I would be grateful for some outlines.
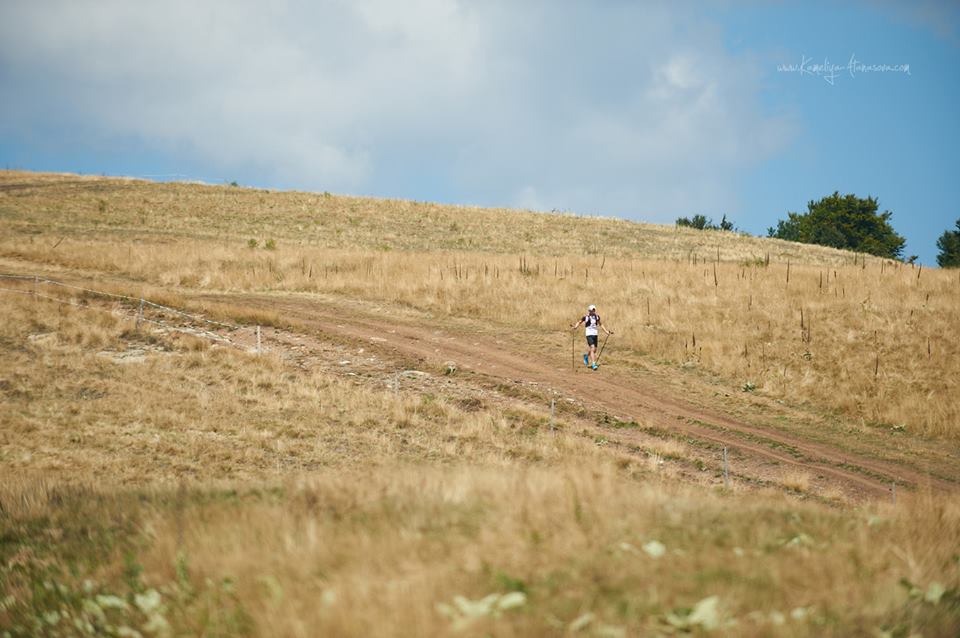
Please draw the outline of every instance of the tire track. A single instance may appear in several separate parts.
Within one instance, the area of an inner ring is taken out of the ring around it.
[[[673,396],[652,380],[630,378],[615,372],[605,371],[601,374],[576,373],[564,362],[552,361],[534,353],[512,351],[509,344],[484,335],[425,329],[400,320],[385,320],[366,310],[293,296],[280,297],[267,295],[239,294],[235,295],[205,295],[201,299],[277,312],[331,338],[363,341],[371,347],[436,365],[452,359],[462,369],[504,381],[534,384],[577,399],[594,409],[628,417],[639,422],[682,434],[694,439],[732,448],[759,464],[774,462],[826,477],[863,496],[881,497],[888,494],[891,483],[915,488],[928,485],[937,489],[955,490],[957,486],[896,463],[846,452],[829,445],[739,420],[713,410],[708,410]],[[619,432],[620,439],[629,440],[629,433]]]

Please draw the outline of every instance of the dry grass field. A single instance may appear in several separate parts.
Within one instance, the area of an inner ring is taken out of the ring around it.
[[[955,496],[919,487],[882,502],[816,498],[809,472],[787,471],[778,489],[677,479],[661,462],[694,455],[698,442],[665,438],[634,455],[585,432],[575,412],[560,412],[555,432],[545,409],[490,392],[481,400],[456,394],[458,378],[431,371],[443,386],[386,386],[381,376],[336,372],[341,344],[329,343],[329,366],[306,367],[276,351],[259,354],[133,322],[134,307],[63,289],[50,294],[77,306],[31,296],[31,283],[1,283],[0,319],[0,636],[558,636],[956,636],[960,630],[960,512]],[[239,321],[287,326],[284,314],[243,305],[244,294],[304,295],[355,304],[388,317],[409,314],[455,330],[514,334],[534,352],[570,360],[569,325],[587,302],[595,302],[613,330],[611,367],[725,389],[733,400],[779,402],[851,425],[849,437],[898,436],[907,451],[957,446],[960,301],[959,275],[781,242],[607,220],[298,193],[8,172],[0,174],[0,271],[47,275]],[[236,305],[204,303],[213,294]]]
[[[719,376],[730,388],[745,388],[778,399],[820,406],[861,427],[898,428],[924,436],[960,440],[960,341],[954,337],[960,322],[960,272],[918,268],[818,247],[741,236],[616,221],[296,193],[274,193],[236,188],[4,173],[0,187],[0,258],[18,272],[77,272],[163,288],[202,291],[298,291],[405,306],[430,313],[442,321],[450,317],[469,319],[503,330],[528,332],[533,340],[559,335],[591,301],[618,335],[612,343],[625,363],[633,356]]]
[[[477,635],[653,635],[680,632],[745,636],[849,636],[883,632],[947,637],[956,629],[960,602],[956,549],[960,540],[960,510],[955,501],[922,493],[902,496],[896,507],[886,503],[837,510],[772,492],[726,493],[696,489],[661,479],[649,464],[619,460],[580,436],[551,434],[535,416],[495,407],[467,411],[441,398],[380,390],[323,374],[306,375],[277,358],[209,345],[205,340],[134,329],[129,317],[14,295],[3,306],[0,328],[2,394],[0,526],[3,597],[0,624],[10,636],[115,635],[119,636],[226,635],[340,636]],[[136,351],[139,362],[117,356]]]
[[[140,180],[8,171],[0,171],[0,199],[5,227],[20,233],[58,237],[129,238],[132,232],[142,240],[184,238],[256,240],[261,246],[271,240],[288,246],[353,247],[368,250],[461,251],[509,254],[625,256],[687,260],[697,253],[701,259],[715,255],[718,245],[723,261],[763,259],[768,253],[773,260],[828,264],[849,263],[854,256],[838,250],[742,236],[734,233],[713,233],[605,218],[586,218],[568,214],[541,214],[522,211],[445,205],[398,200],[175,183],[155,183]]]

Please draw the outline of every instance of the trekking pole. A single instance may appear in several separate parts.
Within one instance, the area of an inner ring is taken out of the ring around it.
[[[575,340],[576,336],[575,331],[571,331],[571,357],[572,371],[576,372],[576,367],[575,346]]]
[[[606,343],[609,338],[610,334],[609,332],[608,334],[606,334],[598,354],[594,361],[595,364],[598,364],[603,352]]]

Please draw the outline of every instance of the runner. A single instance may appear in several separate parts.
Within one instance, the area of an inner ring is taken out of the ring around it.
[[[607,335],[613,334],[613,331],[608,330],[602,325],[600,317],[597,313],[595,305],[591,304],[588,308],[588,314],[582,317],[571,329],[574,330],[582,324],[585,325],[585,332],[588,348],[588,352],[583,355],[584,364],[594,370],[598,368],[596,360],[596,350],[597,346],[599,329],[603,329]]]

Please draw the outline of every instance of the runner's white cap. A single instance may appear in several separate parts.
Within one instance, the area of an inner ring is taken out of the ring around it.
[[[588,306],[588,311],[591,311],[596,310],[596,306],[592,304]]]

